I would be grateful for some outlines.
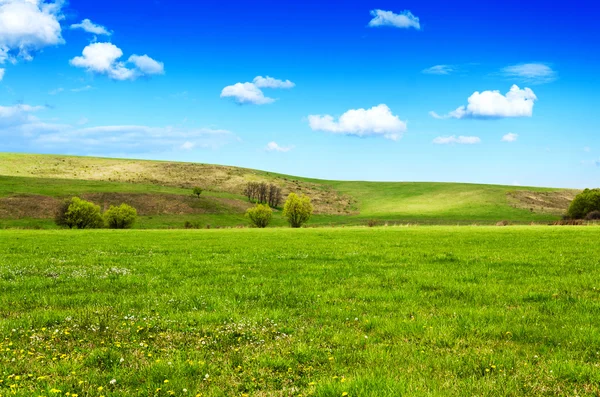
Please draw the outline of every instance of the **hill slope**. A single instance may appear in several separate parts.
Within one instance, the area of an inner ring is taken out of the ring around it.
[[[134,205],[142,216],[138,227],[181,227],[186,220],[202,225],[229,226],[245,224],[244,211],[250,206],[243,194],[244,188],[249,181],[263,181],[280,185],[285,193],[294,192],[310,195],[317,211],[312,223],[319,224],[364,224],[368,218],[382,221],[436,224],[459,223],[493,223],[499,220],[507,220],[518,223],[545,222],[559,218],[577,192],[572,190],[450,183],[329,181],[297,177],[243,168],[205,164],[64,156],[0,153],[0,224],[7,226],[34,226],[51,227],[54,210],[62,198],[78,195],[104,206],[126,202]],[[201,199],[194,199],[189,192],[192,186],[201,186],[206,190]],[[284,220],[276,213],[274,225],[284,225]]]

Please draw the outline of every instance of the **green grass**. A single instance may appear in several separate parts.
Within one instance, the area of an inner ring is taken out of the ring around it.
[[[125,396],[250,396],[399,396],[404,395],[465,396],[598,395],[600,391],[600,252],[598,227],[383,227],[375,228],[167,231],[0,231],[0,396]]]

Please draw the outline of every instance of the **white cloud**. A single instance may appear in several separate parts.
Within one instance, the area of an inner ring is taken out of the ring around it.
[[[540,84],[552,82],[557,79],[557,72],[555,71],[548,65],[539,63],[528,63],[526,64],[521,64],[509,66],[502,69],[501,72],[504,76],[522,81],[531,84]]]
[[[48,92],[49,95],[56,95],[64,91],[64,88],[60,87],[58,88],[57,88]]]
[[[227,86],[222,90],[220,97],[223,98],[232,98],[239,104],[252,104],[261,105],[273,103],[276,100],[265,95],[261,88],[284,89],[294,88],[295,84],[289,80],[279,80],[268,76],[266,77],[258,76],[254,78],[253,82],[237,83],[233,85]]]
[[[510,90],[506,95],[502,95],[499,91],[486,91],[473,93],[468,99],[468,105],[459,107],[454,111],[445,116],[441,116],[434,112],[430,112],[431,116],[438,119],[447,118],[454,118],[458,119],[467,118],[501,118],[532,117],[534,102],[538,99],[533,91],[528,88],[520,89],[517,85],[513,85]]]
[[[374,18],[369,22],[368,26],[373,27],[390,26],[400,28],[414,28],[418,30],[421,28],[420,25],[419,18],[413,15],[410,11],[406,10],[399,14],[395,14],[394,12],[377,9],[371,11],[371,14]]]
[[[337,123],[331,115],[312,115],[308,116],[310,127],[314,130],[329,132],[333,133],[360,136],[382,136],[387,139],[396,140],[406,131],[407,127],[406,122],[400,120],[398,116],[393,115],[389,107],[385,103],[368,109],[353,109],[349,110],[340,116]]]
[[[512,133],[508,133],[502,137],[502,142],[515,142],[518,138],[518,134]]]
[[[19,105],[7,106],[0,106],[0,127],[4,127],[12,125],[26,123],[34,120],[34,117],[30,114],[44,109],[46,108],[43,106],[35,106],[24,104],[17,104]]]
[[[587,146],[583,148],[584,152],[590,152],[591,150],[591,148]]]
[[[268,151],[273,152],[271,151],[280,152],[289,152],[291,149],[292,151],[293,146],[283,147],[281,146],[275,142],[269,142],[266,147],[265,150]]]
[[[221,93],[220,97],[225,98],[229,97],[234,99],[238,104],[251,104],[262,105],[271,103],[276,100],[272,98],[266,97],[262,91],[252,83],[238,83],[224,88]]]
[[[481,138],[474,136],[457,136],[459,137],[454,136],[442,137],[438,137],[434,139],[433,143],[436,144],[477,144],[481,143]]]
[[[81,92],[88,91],[94,88],[90,85],[87,85],[82,87],[76,88],[74,88],[69,91],[73,92]]]
[[[164,74],[164,64],[155,60],[151,58],[147,55],[137,56],[139,55],[131,55],[128,61],[136,66],[143,74],[148,75]]]
[[[5,73],[5,69],[4,68],[0,68],[0,81],[2,81],[4,77]]]
[[[70,62],[73,66],[87,69],[90,72],[107,75],[110,78],[116,80],[133,80],[139,77],[164,73],[164,65],[154,60],[146,55],[141,56],[133,55],[129,58],[129,63],[133,63],[134,68],[128,68],[124,62],[119,61],[123,54],[122,49],[111,43],[92,43],[84,48],[81,56],[73,58]]]
[[[455,71],[454,67],[450,65],[436,65],[429,68],[422,70],[422,73],[426,74],[441,75],[447,75]]]
[[[180,147],[180,149],[185,150],[191,150],[197,145],[194,143],[189,141],[185,141]]]
[[[259,88],[272,88],[289,89],[295,87],[295,84],[289,80],[282,81],[268,76],[264,77],[260,76],[256,76],[253,81],[254,85]]]
[[[28,61],[32,59],[31,53],[46,47],[65,43],[61,34],[60,18],[62,20],[61,9],[63,1],[59,1],[48,3],[44,0],[0,0],[0,63],[4,63],[7,59],[16,62],[17,57]]]
[[[110,36],[112,34],[103,26],[95,24],[88,19],[84,19],[81,23],[77,24],[73,24],[69,27],[72,29],[81,29],[89,33],[100,35],[106,35]]]

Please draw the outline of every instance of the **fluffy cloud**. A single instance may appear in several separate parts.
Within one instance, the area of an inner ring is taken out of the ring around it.
[[[353,109],[349,110],[340,116],[338,121],[335,121],[333,117],[329,115],[312,115],[308,116],[309,125],[314,130],[329,132],[333,133],[360,136],[382,136],[387,139],[396,140],[407,130],[407,124],[397,116],[393,115],[389,107],[383,104],[368,109]]]
[[[369,22],[368,26],[373,27],[390,26],[400,28],[414,28],[418,30],[420,29],[420,25],[419,18],[413,15],[410,11],[406,10],[399,14],[395,14],[394,12],[377,9],[371,11],[371,14],[374,18]]]
[[[517,85],[513,85],[510,90],[506,95],[502,95],[499,91],[486,91],[473,93],[468,99],[468,105],[459,107],[454,111],[445,116],[441,116],[434,112],[430,112],[431,116],[438,119],[447,118],[454,118],[458,119],[469,118],[501,118],[532,117],[534,102],[538,99],[533,91],[528,88],[520,89]]]
[[[32,60],[31,53],[46,47],[64,43],[61,33],[61,27],[59,21],[62,17],[61,13],[62,1],[48,3],[44,0],[0,0],[0,64],[8,59],[15,61],[17,57],[26,60]]]
[[[516,79],[531,84],[540,84],[554,82],[557,78],[557,73],[549,66],[545,64],[535,63],[529,63],[527,64],[519,64],[505,67],[501,71],[502,74],[509,78]]]
[[[81,23],[77,24],[73,24],[69,27],[72,29],[81,29],[89,33],[100,35],[111,35],[111,33],[103,26],[95,24],[88,19],[84,19]]]
[[[129,68],[124,62],[119,61],[123,54],[121,49],[111,43],[92,43],[84,48],[82,55],[74,58],[70,62],[72,66],[83,68],[91,72],[107,75],[110,78],[116,80],[133,80],[139,77],[160,74],[164,74],[164,65],[154,60],[146,55],[141,56],[133,55],[129,58],[128,62],[133,64],[133,68]]]
[[[502,137],[502,142],[515,142],[518,138],[518,134],[512,133],[508,133]]]
[[[476,144],[481,143],[480,138],[475,136],[457,136],[459,137],[454,136],[442,137],[438,137],[434,139],[433,143],[436,144]]]
[[[441,75],[447,75],[455,71],[454,67],[450,65],[436,65],[429,68],[422,70],[422,73],[426,74]]]
[[[284,147],[281,146],[275,142],[269,142],[266,147],[265,149],[266,151],[275,152],[288,152],[293,148],[292,146]]]
[[[262,105],[272,103],[276,100],[265,95],[261,88],[282,89],[288,89],[292,88],[296,85],[289,80],[280,80],[267,76],[268,77],[256,76],[252,83],[248,82],[244,83],[237,83],[233,85],[227,86],[222,90],[220,97],[223,98],[232,98],[239,104],[249,104]]]

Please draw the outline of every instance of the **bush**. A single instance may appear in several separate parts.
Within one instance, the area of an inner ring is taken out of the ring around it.
[[[135,222],[137,218],[137,210],[134,208],[126,204],[122,204],[119,206],[110,206],[108,210],[105,212],[104,217],[107,227],[113,229],[128,229],[132,227]]]
[[[272,209],[268,205],[258,204],[253,208],[247,209],[246,215],[250,220],[253,225],[259,228],[264,228],[268,226],[271,221],[272,215]]]
[[[600,211],[596,210],[594,211],[592,211],[586,215],[585,219],[588,220],[600,220]]]
[[[313,212],[313,207],[310,198],[307,196],[302,196],[300,197],[294,193],[290,193],[285,203],[283,213],[292,228],[298,228],[300,227],[309,220]]]
[[[582,219],[588,214],[594,211],[600,211],[600,189],[585,189],[583,192],[577,195],[570,205],[568,212],[568,216],[574,219]]]
[[[199,198],[203,191],[203,189],[199,187],[194,187],[193,190],[193,194],[197,196]]]
[[[201,227],[199,222],[195,222],[185,221],[184,225],[185,229],[200,229]]]
[[[369,219],[367,222],[367,226],[370,227],[374,227],[379,225],[379,224],[378,220],[374,219]]]
[[[70,228],[84,229],[88,228],[101,228],[104,223],[99,206],[87,201],[81,199],[77,197],[73,197],[73,198],[64,202],[59,209],[55,218],[57,225],[62,226],[66,226]]]

